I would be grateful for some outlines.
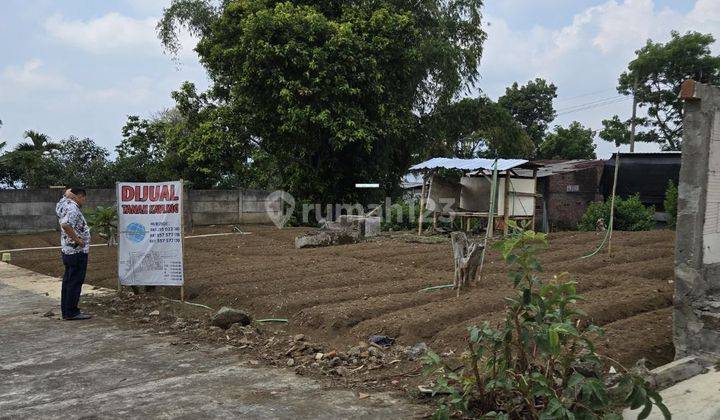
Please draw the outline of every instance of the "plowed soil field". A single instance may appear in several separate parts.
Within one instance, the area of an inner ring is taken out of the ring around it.
[[[352,344],[372,334],[395,336],[401,344],[412,345],[422,340],[437,351],[462,350],[466,326],[502,318],[505,297],[512,292],[504,264],[494,250],[489,253],[483,280],[457,298],[454,291],[418,292],[424,287],[452,283],[452,261],[449,243],[415,243],[396,237],[383,237],[364,243],[323,248],[296,250],[293,238],[306,230],[253,227],[250,234],[186,239],[186,298],[216,308],[226,305],[247,310],[259,318],[289,318],[289,331],[301,332],[334,345]],[[606,334],[598,343],[601,352],[627,365],[644,356],[651,367],[671,361],[673,357],[671,318],[674,242],[674,231],[615,232],[613,242],[613,256],[603,252],[591,258],[581,259],[598,245],[602,237],[595,233],[564,232],[550,235],[550,248],[540,256],[547,277],[568,271],[568,278],[577,281],[579,292],[588,300],[580,305],[595,323],[604,327]],[[111,288],[116,286],[117,256],[115,248],[95,247],[91,252],[87,282]],[[57,250],[13,253],[13,263],[49,275],[62,276],[62,267]],[[1,249],[58,244],[58,233],[0,236]],[[178,290],[164,289],[158,293],[176,297]],[[224,230],[217,228],[195,231],[199,233]]]

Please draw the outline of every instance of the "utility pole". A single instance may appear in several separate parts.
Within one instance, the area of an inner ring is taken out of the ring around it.
[[[630,152],[633,153],[634,151],[635,136],[636,126],[636,117],[637,101],[637,97],[636,93],[638,84],[636,77],[634,84],[633,91],[633,98],[632,115],[631,120],[630,143]]]

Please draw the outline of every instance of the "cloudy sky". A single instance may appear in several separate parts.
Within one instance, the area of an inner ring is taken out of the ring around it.
[[[58,139],[73,135],[92,138],[112,150],[121,140],[121,128],[129,114],[148,116],[172,104],[169,93],[187,79],[202,88],[208,87],[207,75],[192,50],[193,40],[186,36],[179,62],[174,62],[163,53],[154,30],[159,15],[168,2],[163,0],[0,0],[0,119],[4,124],[0,131],[0,138],[14,144],[20,141],[24,130],[35,129]],[[536,77],[547,78],[559,87],[555,106],[559,114],[555,123],[565,125],[574,120],[596,129],[601,127],[601,120],[615,114],[628,118],[632,101],[618,95],[615,89],[617,78],[646,40],[666,41],[672,28],[681,31],[694,30],[712,34],[720,40],[720,0],[486,0],[485,25],[489,35],[480,69],[481,77],[477,87],[496,100],[513,81],[525,82]],[[598,156],[607,157],[615,147],[598,139]],[[637,150],[657,150],[654,145],[641,145]],[[714,48],[716,55],[720,50],[719,41]]]

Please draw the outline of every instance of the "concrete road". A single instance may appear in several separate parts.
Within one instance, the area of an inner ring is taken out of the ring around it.
[[[170,336],[160,336],[138,329],[121,329],[108,319],[69,322],[41,316],[51,308],[58,315],[59,306],[56,298],[60,281],[0,262],[0,418],[218,418],[277,419],[412,418],[420,412],[417,407],[385,394],[374,394],[360,400],[354,391],[323,388],[319,382],[298,376],[287,370],[247,366],[227,348],[218,348],[208,345],[184,344]]]

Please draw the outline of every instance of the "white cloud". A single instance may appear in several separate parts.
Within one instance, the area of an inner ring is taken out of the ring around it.
[[[63,44],[84,50],[94,54],[110,54],[125,53],[135,55],[139,54],[156,55],[162,54],[162,48],[155,29],[159,18],[153,17],[137,19],[122,15],[116,12],[111,12],[100,17],[86,20],[70,20],[59,14],[53,15],[46,19],[43,26],[48,35],[53,39]],[[186,32],[182,32],[179,37],[183,47],[180,53],[182,57],[194,58],[195,54],[193,50],[198,40]]]
[[[4,90],[9,91],[10,89],[23,90],[67,91],[77,89],[77,84],[71,82],[62,76],[45,70],[42,60],[37,59],[32,59],[27,61],[21,66],[6,66],[0,74],[0,86],[4,86]]]

